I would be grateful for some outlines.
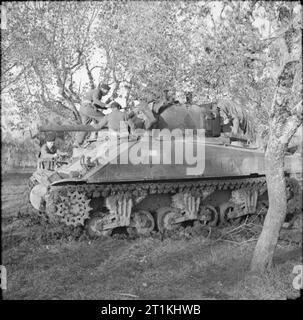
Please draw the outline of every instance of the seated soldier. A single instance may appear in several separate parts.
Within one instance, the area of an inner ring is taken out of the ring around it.
[[[145,123],[144,119],[141,118],[143,117],[138,116],[134,111],[130,111],[128,115],[128,122],[129,128],[130,133],[134,133],[136,129],[145,129]]]
[[[156,124],[158,120],[155,115],[154,113],[153,106],[150,106],[147,102],[141,101],[133,110],[135,114],[133,117],[132,113],[130,118],[129,116],[129,121],[135,122],[137,123],[135,127],[137,129],[142,129],[149,130],[153,128]]]
[[[173,92],[167,89],[165,89],[164,91],[163,89],[163,94],[158,98],[154,104],[152,110],[157,114],[161,112],[159,111],[163,112],[163,108],[164,109],[176,103],[178,103],[178,101],[176,101],[174,97]]]
[[[55,159],[60,155],[67,155],[67,153],[59,151],[55,145],[56,134],[55,133],[51,133],[46,136],[46,143],[42,145],[38,158],[39,158],[38,165],[39,168],[42,169],[50,170],[54,170],[55,164]]]

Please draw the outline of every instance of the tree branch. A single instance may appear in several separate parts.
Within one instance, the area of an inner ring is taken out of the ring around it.
[[[80,51],[78,48],[77,52],[77,56],[76,60],[78,60],[70,67],[68,67],[66,68],[70,71],[77,67],[81,65],[81,58],[83,55],[83,50]]]
[[[13,79],[9,81],[10,80],[5,81],[3,78],[2,76],[1,78],[1,92],[4,92],[5,90],[6,89],[12,85],[17,82],[24,73],[31,65],[27,66],[25,66]]]
[[[85,64],[86,69],[90,84],[92,90],[93,89],[95,88],[94,80],[92,74],[92,69],[89,69],[88,63],[86,59]]]

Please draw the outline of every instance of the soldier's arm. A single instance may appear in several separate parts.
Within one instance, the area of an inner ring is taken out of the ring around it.
[[[108,115],[105,116],[100,120],[98,124],[92,124],[92,125],[96,130],[100,130],[107,125],[108,125]]]
[[[93,100],[93,104],[102,109],[107,109],[106,105],[107,104],[103,102],[99,99],[98,95],[98,91],[97,90],[93,92],[93,97],[92,95]]]
[[[105,102],[105,104],[109,104],[114,101],[112,97],[109,97]]]
[[[67,155],[69,154],[66,152],[62,152],[64,151],[57,150],[57,154],[60,155],[64,155],[62,156]]]

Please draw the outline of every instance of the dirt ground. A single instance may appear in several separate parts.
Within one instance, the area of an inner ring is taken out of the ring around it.
[[[292,283],[295,276],[292,272],[295,265],[302,264],[302,241],[281,241],[278,245],[275,258],[275,266],[272,271],[259,275],[249,273],[248,270],[255,243],[254,239],[231,241],[214,233],[212,237],[203,235],[161,239],[156,235],[146,238],[131,239],[120,237],[91,240],[86,237],[76,240],[61,239],[56,241],[40,236],[45,230],[39,225],[29,222],[29,216],[21,214],[25,209],[25,187],[30,174],[19,174],[2,175],[2,264],[7,268],[7,290],[3,291],[3,299],[145,299],[149,300],[154,299],[278,299],[295,298],[299,296],[299,292],[293,288]]]

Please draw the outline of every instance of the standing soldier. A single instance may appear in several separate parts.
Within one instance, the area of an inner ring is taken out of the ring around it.
[[[105,102],[101,101],[103,97],[107,95],[111,88],[106,84],[100,83],[97,88],[90,90],[85,97],[83,103],[80,108],[79,112],[81,115],[82,123],[86,125],[94,120],[97,124],[105,115],[102,111],[107,109],[107,105],[113,100],[109,99]],[[84,141],[88,133],[86,132],[79,132],[76,137],[75,146],[80,146]]]

